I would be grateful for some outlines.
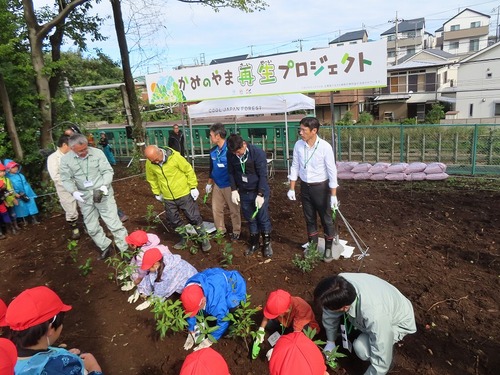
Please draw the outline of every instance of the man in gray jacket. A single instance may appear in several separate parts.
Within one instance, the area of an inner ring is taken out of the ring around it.
[[[357,356],[364,361],[370,361],[370,365],[364,375],[383,375],[389,371],[393,358],[393,346],[405,336],[416,332],[415,318],[411,302],[392,285],[385,281],[373,275],[362,273],[342,273],[337,275],[323,279],[317,286],[314,292],[315,300],[321,304],[323,309],[322,321],[327,335],[327,344],[324,349],[325,353],[335,348],[335,341],[339,334],[339,327],[342,338],[342,346],[350,351],[353,347]],[[361,332],[351,345],[349,334],[353,327]]]
[[[114,172],[106,157],[102,151],[93,147],[89,147],[87,138],[81,134],[73,134],[69,140],[69,147],[72,149],[61,158],[60,171],[60,178],[64,187],[78,202],[88,234],[101,251],[100,260],[108,257],[112,249],[112,241],[107,237],[99,222],[100,217],[114,236],[115,244],[122,253],[128,250],[128,245],[124,239],[128,234],[118,216],[116,203],[113,189],[111,185]]]

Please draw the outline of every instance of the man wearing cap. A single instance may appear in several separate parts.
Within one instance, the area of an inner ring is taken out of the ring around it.
[[[289,175],[290,187],[287,195],[290,200],[296,200],[295,189],[296,183],[299,176],[301,181],[301,199],[306,225],[309,243],[318,244],[318,238],[317,215],[320,219],[325,233],[325,251],[323,261],[328,262],[340,258],[340,254],[333,254],[332,249],[335,234],[332,216],[332,210],[338,207],[336,192],[338,186],[335,159],[332,146],[318,135],[320,124],[316,117],[305,117],[300,122],[300,128],[299,132],[301,139],[296,142],[293,152],[293,159]]]
[[[18,359],[15,369],[15,375],[52,374],[70,375],[75,374],[83,374],[84,370],[90,375],[102,375],[101,368],[93,355],[89,353],[82,353],[77,349],[68,350],[52,346],[62,333],[64,313],[71,310],[71,306],[64,304],[55,292],[44,286],[27,289],[17,296],[8,306],[5,319],[6,323],[11,328],[11,338],[17,347]]]
[[[181,210],[188,221],[203,238],[201,245],[204,252],[208,252],[211,248],[210,242],[203,227],[203,221],[197,205],[195,201],[199,196],[197,177],[191,165],[176,151],[171,148],[160,148],[155,145],[150,145],[145,148],[144,154],[148,160],[146,162],[146,178],[156,199],[164,204],[167,219],[170,225],[177,229],[185,226],[180,214]],[[186,240],[182,235],[181,241],[173,247],[179,249],[183,248]]]
[[[99,222],[99,217],[103,220],[113,235],[115,243],[122,254],[129,249],[125,239],[128,233],[118,216],[116,202],[114,196],[114,191],[111,185],[113,178],[114,171],[102,151],[96,148],[88,146],[87,138],[81,134],[75,134],[69,138],[69,147],[72,149],[61,158],[60,171],[60,176],[63,186],[77,200],[88,233],[101,252],[100,259],[105,259],[110,255],[113,242],[108,238]]]
[[[226,139],[226,131],[222,123],[215,123],[210,128],[210,137],[211,143],[216,145],[210,151],[210,159],[209,178],[205,190],[207,195],[212,192],[212,210],[215,226],[218,231],[225,234],[226,230],[224,215],[225,207],[228,206],[232,225],[232,232],[230,236],[231,240],[239,240],[241,229],[241,219],[239,206],[232,201],[231,196],[231,187],[228,168],[227,146]]]
[[[185,358],[179,375],[229,375],[228,365],[222,355],[217,352],[213,349],[209,347],[191,353]]]
[[[185,313],[189,315],[187,319],[189,332],[183,349],[188,350],[194,346],[196,338],[196,316],[200,311],[204,314],[213,316],[217,318],[216,324],[219,328],[211,333],[215,340],[219,340],[229,327],[229,321],[225,321],[224,319],[232,309],[236,308],[241,302],[246,300],[246,282],[239,272],[225,270],[218,268],[211,268],[203,271],[189,278],[181,295],[181,300],[184,307]],[[206,337],[194,350],[202,349],[212,345],[212,341]]]
[[[232,202],[237,205],[241,202],[241,206],[244,218],[248,221],[250,233],[250,245],[246,250],[245,255],[251,255],[259,249],[259,231],[263,239],[263,253],[264,257],[272,257],[273,253],[271,242],[271,233],[272,227],[269,212],[269,206],[270,190],[267,177],[267,161],[265,152],[261,149],[244,141],[240,135],[233,134],[228,137],[227,146],[230,153],[228,155],[228,168],[231,187]]]
[[[314,313],[310,305],[300,297],[292,296],[284,290],[279,289],[270,293],[264,309],[264,317],[259,328],[257,337],[255,341],[255,345],[259,345],[263,343],[265,328],[272,330],[280,329],[278,325],[273,323],[277,322],[281,325],[281,334],[291,331],[300,332],[308,328],[316,330],[316,334],[319,332],[320,328],[315,318]]]
[[[61,180],[59,170],[62,157],[71,150],[69,146],[69,136],[63,134],[59,139],[57,144],[58,148],[56,151],[49,155],[47,159],[47,168],[50,176],[54,183],[60,204],[65,212],[66,221],[71,229],[71,239],[76,240],[80,238],[80,233],[77,225],[78,213],[76,200],[64,187]]]
[[[350,351],[352,347],[356,354],[361,360],[370,361],[370,365],[364,375],[382,375],[387,373],[390,369],[393,358],[393,346],[405,336],[416,332],[414,312],[411,302],[397,289],[387,282],[373,275],[362,273],[343,273],[323,279],[315,288],[314,297],[323,307],[323,314],[322,319],[328,341],[324,349],[325,353],[335,348],[335,341],[339,334],[339,325],[342,339],[342,346]],[[362,333],[351,343],[350,335],[353,327]]]
[[[317,345],[313,342],[301,332],[295,332],[281,336],[276,343],[269,362],[269,367],[270,375],[328,375],[328,374],[323,356]]]

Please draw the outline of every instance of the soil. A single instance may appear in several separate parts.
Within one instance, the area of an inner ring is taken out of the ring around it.
[[[376,275],[393,284],[413,302],[418,332],[406,337],[396,349],[394,374],[497,374],[500,367],[499,308],[500,181],[453,179],[437,182],[403,182],[341,181],[338,193],[342,213],[369,248],[369,256],[360,261],[354,258],[319,264],[312,273],[303,273],[290,262],[295,254],[301,254],[300,245],[306,241],[305,226],[300,203],[287,201],[286,173],[279,171],[271,182],[270,212],[272,217],[274,258],[267,264],[261,256],[244,257],[243,253],[248,233],[245,225],[241,240],[233,243],[234,258],[232,268],[239,270],[246,278],[253,305],[263,304],[270,290],[282,288],[311,302],[315,285],[325,276],[341,272],[364,272]],[[0,297],[8,302],[24,289],[44,284],[55,290],[73,309],[66,315],[63,333],[59,342],[94,354],[107,374],[177,374],[187,353],[182,349],[186,334],[170,334],[160,341],[151,311],[137,311],[126,301],[131,292],[122,292],[113,278],[113,269],[104,262],[96,260],[96,247],[86,234],[78,243],[78,262],[73,261],[68,250],[69,231],[60,211],[42,216],[40,225],[27,224],[19,235],[0,241],[2,286]],[[126,226],[129,232],[150,226],[145,217],[148,204],[161,213],[162,205],[155,200],[142,176],[127,178],[127,169],[118,164],[113,185],[118,204],[129,216]],[[252,361],[241,339],[223,338],[214,346],[225,358],[233,375],[268,374],[264,349],[258,359]],[[182,256],[200,270],[221,265],[221,250],[214,242],[210,254],[182,252]],[[363,373],[364,364],[352,355],[340,362],[349,375]],[[161,224],[148,230],[158,235],[172,249],[178,238],[175,233],[166,231]],[[83,276],[79,268],[90,258],[92,262],[90,275]],[[199,170],[198,175],[201,194],[207,179],[207,170]],[[212,218],[211,208],[200,203],[202,215],[209,222]],[[343,223],[340,237],[355,245]]]

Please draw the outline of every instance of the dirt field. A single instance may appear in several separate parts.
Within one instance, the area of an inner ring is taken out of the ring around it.
[[[234,267],[246,277],[253,304],[263,304],[269,291],[282,288],[311,302],[314,286],[325,276],[340,272],[367,272],[383,278],[393,284],[412,301],[416,316],[418,333],[406,337],[396,352],[394,374],[497,374],[500,367],[499,322],[499,308],[500,180],[451,179],[439,182],[409,182],[341,181],[338,193],[342,213],[369,247],[369,256],[361,262],[352,258],[321,264],[311,274],[304,274],[291,263],[293,256],[301,251],[300,244],[306,241],[305,226],[300,203],[286,200],[286,174],[278,173],[272,181],[270,209],[273,225],[273,247],[275,255],[269,263],[261,265],[262,257],[243,257],[248,232],[245,226],[242,240],[234,244]],[[96,248],[86,234],[79,242],[78,263],[73,263],[67,247],[69,232],[60,212],[43,217],[39,226],[29,225],[17,236],[0,241],[2,286],[0,290],[0,297],[7,301],[26,288],[44,284],[57,291],[66,303],[73,305],[73,310],[66,315],[64,331],[59,342],[94,353],[106,374],[178,374],[186,352],[182,349],[186,334],[171,334],[163,341],[159,340],[151,311],[137,311],[126,301],[130,292],[122,292],[110,276],[114,270],[96,259]],[[129,232],[149,225],[145,218],[147,205],[154,205],[156,212],[162,212],[161,204],[154,199],[143,177],[120,179],[126,176],[123,166],[118,166],[114,185],[117,202],[130,218],[126,225]],[[243,343],[234,339],[224,338],[213,347],[226,358],[232,375],[268,374],[263,350],[257,360],[252,361]],[[200,270],[221,265],[220,249],[214,244],[209,254],[183,252],[182,256]],[[363,373],[361,361],[351,357],[341,362],[349,374]],[[170,248],[177,240],[177,234],[167,233],[161,225],[150,231],[159,235]],[[92,258],[90,275],[82,276],[79,267]],[[207,179],[207,170],[198,173],[201,195]],[[204,220],[212,220],[211,208],[201,205]],[[354,245],[345,227],[340,225],[341,238]]]

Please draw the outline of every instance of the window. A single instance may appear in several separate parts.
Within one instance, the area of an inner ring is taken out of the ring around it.
[[[469,106],[469,117],[472,117],[473,115],[473,106],[472,102]]]
[[[432,92],[436,91],[436,80],[437,74],[435,73],[426,73],[425,76],[425,91],[428,92]]]
[[[394,58],[396,56],[395,51],[388,51],[387,55],[389,59],[390,58]]]
[[[489,72],[486,74],[486,78],[489,79],[493,78],[492,77],[492,73],[490,72]]]
[[[423,70],[421,71],[410,71],[408,74],[408,91],[419,92],[424,92],[425,90],[425,71]]]
[[[495,111],[494,116],[500,116],[500,103],[495,103]]]
[[[415,47],[411,47],[407,49],[407,53],[405,54],[410,55],[415,54]]]
[[[451,31],[456,31],[460,30],[460,25],[451,25],[450,30]]]
[[[407,90],[407,84],[406,86],[407,80],[406,73],[403,73],[403,75],[399,75],[396,73],[396,74],[391,76],[390,79],[390,92],[393,93],[405,93],[409,90]]]
[[[443,83],[446,83],[448,80],[448,71],[445,71],[443,74]]]
[[[357,41],[352,41],[348,43],[352,45],[353,44],[357,44]]]
[[[456,42],[451,42],[449,45],[449,49],[451,50],[458,49],[459,47],[459,43],[458,41]]]
[[[389,41],[394,41],[396,40],[396,36],[394,35],[389,35],[387,39]]]
[[[479,28],[480,26],[480,21],[474,21],[476,22],[471,22],[470,27],[471,28]]]
[[[344,46],[344,43],[338,43],[337,46]]]
[[[479,39],[471,39],[469,43],[469,51],[471,52],[480,50],[479,49]]]

